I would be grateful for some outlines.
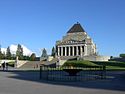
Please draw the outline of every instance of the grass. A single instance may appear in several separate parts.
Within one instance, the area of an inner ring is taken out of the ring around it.
[[[12,67],[14,67],[14,63],[16,62],[8,62],[8,65]]]
[[[125,62],[113,61],[100,61],[102,62],[98,61],[93,61],[94,64],[101,65],[105,65],[107,70],[125,70]]]
[[[86,61],[80,60],[82,61],[77,61],[73,60],[75,61],[67,61],[66,64],[65,62],[63,66],[71,66],[76,67],[89,66],[106,66],[106,69],[109,70],[125,70],[125,62],[113,61]]]
[[[75,61],[67,61],[66,64],[65,62],[63,66],[71,66],[76,67],[89,66],[97,66],[97,64],[95,64],[92,62],[86,60],[86,61],[81,60],[79,61],[73,60]]]

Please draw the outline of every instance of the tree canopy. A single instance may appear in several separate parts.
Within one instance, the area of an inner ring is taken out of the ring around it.
[[[32,53],[30,57],[31,62],[32,61],[35,61],[36,59],[36,54],[34,53]]]
[[[56,51],[54,47],[53,46],[51,56],[55,57]]]
[[[45,48],[42,50],[42,54],[41,57],[45,57],[43,58],[47,57],[47,52]]]
[[[6,57],[7,59],[11,59],[12,56],[11,55],[10,48],[9,45],[6,51]]]
[[[0,44],[0,59],[5,59],[5,53],[6,52],[2,53],[1,46]]]
[[[20,44],[18,44],[16,53],[16,57],[17,55],[19,59],[22,60],[23,58],[23,49]]]

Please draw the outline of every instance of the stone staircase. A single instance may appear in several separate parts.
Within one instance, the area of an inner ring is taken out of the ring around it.
[[[75,56],[61,56],[60,59],[63,60],[68,60],[77,59],[77,57]]]
[[[18,68],[21,69],[30,68],[35,69],[39,68],[40,61],[29,61],[27,62],[20,67]]]
[[[43,64],[48,65],[57,64],[55,63],[59,60],[57,58],[53,58],[51,61],[47,61]]]
[[[17,63],[16,68],[19,68],[28,62],[29,61],[18,61],[18,65]]]
[[[59,65],[61,65],[61,66],[68,60],[60,60]]]
[[[70,60],[70,59],[77,59],[77,57],[74,56],[68,56],[67,58],[66,56],[62,56],[60,57],[60,60],[58,60],[58,58],[54,58],[51,61],[43,61],[44,62],[43,64],[45,65],[50,65],[50,66],[52,65],[52,66],[56,66],[56,65],[63,65],[67,60]],[[59,61],[59,62],[58,62]]]
[[[54,58],[50,61],[47,61],[43,64],[48,65],[54,65],[52,64],[58,65],[62,65],[70,58],[72,57],[67,58],[69,57],[60,57],[60,60],[57,59],[59,58]],[[72,58],[74,58],[73,56]],[[58,63],[58,61],[59,61],[59,62]]]

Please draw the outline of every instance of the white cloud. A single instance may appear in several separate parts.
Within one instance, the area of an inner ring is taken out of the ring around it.
[[[26,47],[27,46],[21,45],[23,49],[23,55],[30,56],[33,52]],[[12,54],[16,54],[17,49],[17,45],[11,44],[10,46],[10,50]],[[4,53],[5,52],[6,54],[6,48],[1,48],[2,53]]]
[[[6,53],[6,48],[1,48],[2,53]]]
[[[30,56],[33,52],[26,47],[27,46],[22,45],[23,49],[23,54],[27,56]]]
[[[10,45],[10,50],[12,54],[16,54],[17,49],[17,45],[12,45],[14,44]]]

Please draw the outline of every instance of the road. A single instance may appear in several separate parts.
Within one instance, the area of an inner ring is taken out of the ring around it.
[[[47,81],[39,80],[39,72],[24,71],[20,71],[14,70],[15,71],[10,71],[6,72],[0,71],[0,94],[125,94],[125,72],[108,72],[108,73],[111,77],[111,78],[104,80],[93,81],[77,82],[57,82]]]

